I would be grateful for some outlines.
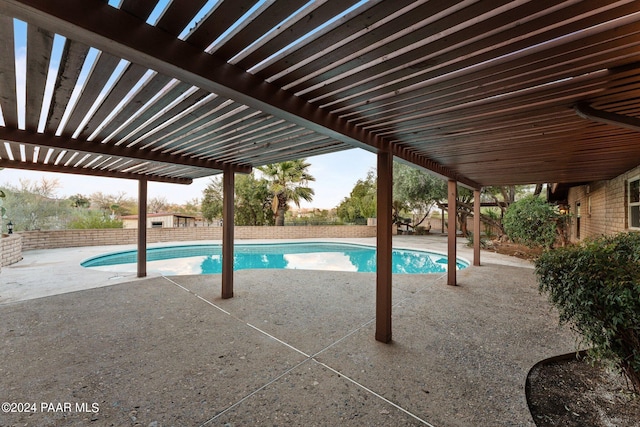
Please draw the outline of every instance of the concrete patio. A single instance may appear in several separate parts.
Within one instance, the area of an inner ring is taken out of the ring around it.
[[[142,279],[82,269],[78,261],[91,255],[129,247],[77,248],[26,252],[24,261],[4,268],[0,274],[0,336],[2,340],[0,372],[0,402],[35,402],[35,413],[0,413],[0,425],[16,426],[99,425],[183,426],[308,425],[354,425],[513,426],[534,425],[526,403],[524,388],[527,372],[539,360],[575,349],[572,332],[558,328],[556,315],[538,289],[530,262],[482,251],[482,266],[460,270],[457,287],[446,286],[446,275],[394,275],[393,343],[385,345],[374,340],[375,274],[292,270],[236,271],[234,299],[220,300],[220,276],[153,276]],[[394,246],[446,251],[446,236],[394,236]],[[457,255],[471,259],[471,251],[460,238]],[[373,243],[373,239],[349,239],[360,243]]]

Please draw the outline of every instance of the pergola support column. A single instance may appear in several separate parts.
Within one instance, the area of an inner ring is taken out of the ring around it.
[[[147,237],[147,187],[148,185],[147,180],[140,179],[138,182],[138,203],[139,207],[138,220],[138,230],[137,253],[137,278],[146,277],[147,273],[146,270],[147,256],[146,251],[147,247],[146,243]]]
[[[473,266],[480,266],[481,233],[480,209],[481,205],[480,194],[480,190],[474,190],[474,205],[473,238],[474,255],[473,260]]]
[[[448,239],[448,285],[457,286],[456,267],[456,260],[457,256],[456,251],[456,223],[457,201],[457,182],[454,180],[448,180],[448,225],[447,229]]]
[[[223,171],[223,216],[222,239],[222,286],[221,297],[224,299],[233,298],[234,253],[234,184],[235,178],[233,169],[229,167],[225,167]]]
[[[392,310],[392,205],[393,163],[393,156],[390,151],[380,150],[377,155],[377,238],[376,243],[377,247],[376,298],[376,325],[375,340],[388,344],[392,339],[392,323],[391,318]]]

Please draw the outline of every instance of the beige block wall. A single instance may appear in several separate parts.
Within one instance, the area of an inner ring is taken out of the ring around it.
[[[588,185],[574,187],[569,190],[568,200],[570,211],[574,216],[576,212],[576,204],[580,202],[581,207],[580,230],[580,239],[577,239],[576,231],[577,219],[573,216],[571,226],[571,241],[576,241],[591,237],[596,237],[602,235],[610,235],[622,232],[629,231],[628,226],[626,196],[626,187],[628,180],[640,176],[640,165],[609,181],[592,182]],[[589,212],[589,203],[591,207]]]
[[[61,230],[21,232],[22,240],[22,250],[48,249],[69,247],[132,244],[137,243],[137,229],[104,229],[102,230]],[[236,226],[234,232],[235,239],[288,239],[350,237],[375,237],[377,228],[366,226],[312,226],[262,227]],[[222,227],[181,227],[179,228],[163,228],[147,229],[147,243],[190,241],[205,240],[222,240]]]
[[[7,266],[19,261],[22,259],[22,237],[18,234],[11,235],[0,236],[0,268],[3,266]]]

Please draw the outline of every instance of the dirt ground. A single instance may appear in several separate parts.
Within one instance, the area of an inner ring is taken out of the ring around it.
[[[493,241],[486,249],[500,254],[512,256],[528,260],[533,260],[537,257],[542,253],[542,248],[529,248],[523,245],[518,244],[510,242],[503,242]]]
[[[574,358],[536,366],[531,372],[528,379],[528,402],[534,421],[538,427],[552,427],[556,426],[569,427],[589,426],[596,427],[632,427],[640,424],[640,398],[634,393],[621,374],[615,373],[599,366],[593,366],[585,361],[579,361]]]

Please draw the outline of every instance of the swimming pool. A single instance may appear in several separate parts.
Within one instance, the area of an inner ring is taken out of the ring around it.
[[[305,243],[247,244],[234,244],[234,270],[251,269],[295,269],[368,272],[376,272],[376,248],[371,246],[341,243],[303,242]],[[203,244],[160,247],[147,249],[147,270],[166,275],[193,275],[222,273],[222,249],[220,244]],[[396,274],[410,274],[443,273],[447,271],[447,256],[440,253],[416,250],[394,249],[392,255],[392,271]],[[137,250],[132,250],[97,256],[83,261],[81,266],[105,271],[124,272],[136,272]],[[458,269],[465,268],[470,264],[464,260],[458,259],[456,264]]]

